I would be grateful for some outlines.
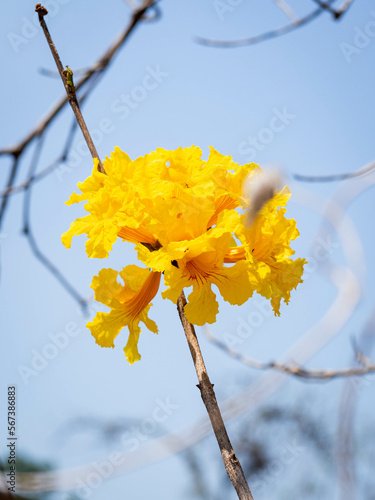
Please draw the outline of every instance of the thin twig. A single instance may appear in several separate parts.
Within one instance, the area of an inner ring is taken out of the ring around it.
[[[336,441],[336,457],[338,488],[338,496],[339,500],[349,500],[356,498],[355,441],[355,412],[358,405],[360,393],[366,386],[370,385],[371,380],[359,380],[354,383],[346,382],[342,390],[340,400]],[[358,340],[361,349],[371,352],[375,339],[375,307],[369,316]],[[363,357],[359,358],[357,353],[356,359],[363,364],[368,364],[368,359]],[[359,348],[354,348],[357,352]]]
[[[17,185],[9,187],[2,191],[0,191],[0,197],[5,197],[22,192],[23,190],[27,188],[32,184],[41,180],[52,172],[60,165],[66,163],[69,158],[69,154],[78,125],[76,119],[74,118],[61,154],[52,162],[46,167],[39,172],[34,174],[23,182]],[[80,98],[81,106],[83,105],[95,85],[100,73],[96,73]]]
[[[104,54],[100,57],[77,83],[75,86],[76,91],[84,86],[93,79],[99,82],[99,77],[103,76],[113,60],[115,56],[128,38],[149,8],[155,4],[156,0],[144,0],[140,8],[134,11],[128,25],[122,34],[118,37]],[[68,98],[66,94],[57,102],[49,113],[44,117],[40,121],[28,135],[17,144],[0,150],[0,155],[9,155],[13,156],[13,163],[9,182],[8,180],[7,189],[12,187],[19,165],[18,159],[35,138],[42,135],[45,131],[59,114],[68,102]],[[0,210],[0,226],[6,209]],[[5,208],[8,202],[6,196],[2,203]],[[94,89],[93,85],[90,90]]]
[[[4,219],[4,215],[9,202],[9,195],[26,190],[36,181],[43,178],[55,170],[57,166],[66,161],[70,150],[76,126],[75,124],[71,130],[65,147],[61,156],[54,161],[43,170],[37,174],[32,173],[24,183],[14,187],[14,182],[16,178],[17,170],[19,169],[21,157],[34,140],[38,140],[44,133],[65,106],[68,101],[67,93],[58,101],[50,112],[43,118],[40,121],[28,135],[17,144],[0,150],[0,155],[11,155],[13,161],[6,189],[0,195],[3,199],[1,203],[0,212],[0,228]],[[124,31],[90,69],[89,68],[75,86],[76,91],[81,88],[89,84],[84,95],[81,98],[81,104],[84,100],[94,88],[96,84],[103,75],[118,52],[139,22],[144,19],[144,15],[149,8],[153,6],[156,0],[143,0],[142,5],[133,12],[130,22]],[[29,242],[34,253],[41,262],[59,280],[72,296],[82,305],[85,301],[75,291],[64,278],[58,270],[40,251],[32,234],[29,238]]]
[[[20,155],[17,154],[13,155],[13,162],[9,176],[6,191],[7,191],[11,190],[15,179],[19,162]],[[4,196],[2,201],[0,209],[0,229],[3,222],[5,213],[8,205],[8,200],[9,200],[8,196]]]
[[[204,332],[207,339],[226,353],[243,364],[259,370],[264,370],[275,369],[279,371],[287,373],[291,375],[305,379],[318,380],[327,380],[342,377],[364,375],[375,371],[375,364],[371,363],[359,353],[357,355],[357,360],[366,366],[362,367],[356,367],[340,370],[334,370],[330,369],[322,370],[307,370],[296,364],[290,365],[274,362],[264,362],[252,359],[249,358],[231,349],[222,342],[216,338],[208,328],[204,328]],[[367,361],[364,363],[364,358]]]
[[[99,77],[103,76],[113,60],[115,56],[126,41],[137,25],[142,19],[147,10],[155,4],[156,0],[144,0],[140,8],[134,11],[128,25],[124,31],[113,43],[109,48],[85,74],[75,85],[76,92],[94,78],[98,83]],[[68,97],[65,93],[46,116],[42,118],[28,135],[18,143],[0,150],[0,155],[9,155],[13,157],[13,163],[7,186],[9,193],[14,181],[19,165],[18,159],[35,138],[42,135],[45,131],[59,114],[68,102]],[[0,227],[5,212],[5,208],[0,209]],[[6,194],[2,202],[2,206],[6,207],[8,202]],[[94,89],[93,85],[90,90]]]
[[[283,11],[286,16],[288,17],[293,24],[297,22],[298,22],[299,19],[290,5],[284,0],[273,0],[276,6]]]
[[[335,16],[337,12],[330,4],[324,1],[320,0],[313,0],[318,6],[325,10],[326,10]]]
[[[42,28],[47,41],[66,91],[69,103],[76,118],[77,122],[81,129],[83,135],[93,159],[98,159],[98,171],[104,173],[104,169],[95,146],[84,119],[77,100],[76,93],[72,78],[73,74],[68,68],[64,71],[58,52],[54,44],[45,21],[44,17],[49,13],[41,4],[37,4],[35,9],[38,14],[39,22]]]
[[[193,360],[199,383],[198,387],[200,391],[202,399],[206,407],[222,456],[227,473],[235,489],[240,500],[253,500],[253,498],[248,485],[240,463],[234,452],[227,433],[225,426],[216,398],[214,391],[207,372],[194,327],[187,319],[184,312],[184,307],[186,304],[186,300],[183,290],[177,302],[177,307],[180,318],[188,343]]]
[[[337,12],[341,15],[340,16],[346,12],[352,4],[354,0],[344,0],[342,6],[339,8]]]
[[[336,181],[345,180],[361,176],[372,172],[375,168],[375,161],[370,163],[361,169],[357,171],[349,173],[337,174],[330,175],[326,176],[314,176],[298,174],[292,174],[292,176],[295,180],[305,182],[332,182]]]
[[[252,45],[287,34],[311,22],[323,13],[325,12],[325,8],[319,7],[306,16],[292,22],[292,23],[277,29],[273,30],[254,36],[242,39],[227,41],[208,39],[204,37],[195,37],[195,41],[200,44],[212,47],[229,48]],[[330,0],[327,4],[331,3],[335,0]]]
[[[0,197],[7,197],[11,195],[19,193],[30,187],[34,183],[42,179],[51,173],[61,164],[65,163],[67,159],[73,138],[78,125],[75,118],[70,129],[66,143],[60,156],[52,162],[46,167],[38,173],[34,173],[26,179],[27,180],[15,186],[10,187],[0,192]]]
[[[41,251],[38,246],[35,239],[31,228],[30,219],[31,190],[31,186],[27,186],[25,190],[23,209],[23,234],[26,236],[32,251],[35,256],[51,273],[67,291],[80,305],[85,313],[87,307],[87,302],[66,279],[62,273],[58,269]],[[41,135],[36,145],[29,169],[29,176],[33,177],[35,171],[41,154],[43,137]]]
[[[355,461],[355,452],[354,448],[355,444],[354,433],[354,421],[356,409],[357,397],[356,391],[353,385],[346,383],[343,388],[340,399],[338,421],[336,450],[337,462],[337,473],[339,481],[339,500],[351,500],[356,498],[356,484]]]
[[[343,14],[347,11],[351,4],[352,4],[353,0],[345,0],[342,5],[339,9],[335,9],[329,5],[330,4],[321,0],[315,0],[313,1],[321,7],[321,8],[326,10],[330,12],[333,16],[335,20],[336,20],[340,19]]]
[[[337,196],[327,204],[326,199],[306,190],[297,197],[297,203],[324,216],[337,233],[348,266],[343,270],[335,267],[329,276],[338,292],[336,297],[319,320],[290,347],[284,355],[289,359],[302,359],[305,364],[343,330],[344,326],[348,324],[360,301],[360,291],[357,264],[362,258],[362,253],[356,243],[358,236],[354,226],[348,223],[348,216],[342,216],[349,203],[358,197],[371,183],[360,177],[358,189],[351,191],[351,197],[345,200]],[[110,477],[118,477],[173,456],[200,442],[212,434],[212,428],[208,418],[203,417],[192,423],[186,428],[145,443],[132,453],[121,452],[121,465],[115,467]],[[253,380],[239,392],[221,403],[222,413],[226,421],[233,421],[263,403],[289,380],[287,374],[270,370]],[[90,473],[98,473],[91,463],[72,469],[63,469],[46,472],[18,473],[18,485],[19,491],[38,493],[52,491],[75,490],[78,478],[84,482]],[[339,269],[342,277],[337,278]],[[326,205],[324,212],[321,207]],[[341,216],[337,215],[338,209]],[[352,268],[357,271],[352,273]],[[174,439],[177,433],[178,439]]]
[[[126,41],[137,25],[143,18],[144,13],[153,6],[156,0],[145,0],[140,8],[133,12],[132,16],[128,25],[124,31],[98,60],[85,74],[75,85],[76,92],[82,87],[92,78],[94,74],[98,72],[102,74],[107,70],[118,51]],[[26,146],[36,137],[42,133],[57,116],[67,103],[68,99],[65,93],[60,100],[55,105],[52,109],[34,128],[26,137],[17,144],[0,150],[0,155],[12,155],[22,153]]]

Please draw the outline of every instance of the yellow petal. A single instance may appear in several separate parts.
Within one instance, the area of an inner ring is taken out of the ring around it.
[[[251,297],[256,288],[257,284],[256,279],[249,277],[249,266],[247,262],[243,261],[237,263],[231,267],[226,267],[212,277],[212,281],[218,288],[223,298],[233,305],[241,305]]]
[[[215,201],[215,212],[208,222],[206,227],[210,227],[217,223],[218,215],[224,210],[231,210],[237,208],[239,205],[237,199],[233,197],[228,194],[225,194],[218,197]]]
[[[138,347],[139,336],[141,331],[138,324],[132,323],[129,326],[129,335],[127,344],[124,348],[124,352],[127,360],[131,365],[135,362],[141,360],[141,355],[139,354]]]
[[[182,274],[181,270],[174,266],[170,266],[164,273],[164,283],[168,288],[162,292],[162,298],[171,300],[175,305],[183,289],[183,288],[191,286],[192,284],[187,276]]]
[[[143,322],[150,331],[157,333],[157,325],[148,317],[151,301],[156,294],[159,286],[161,273],[151,272],[147,269],[141,269],[134,265],[126,266],[120,273],[111,269],[104,269],[100,271],[99,275],[94,277],[92,287],[95,291],[95,299],[112,308],[109,313],[98,312],[93,321],[87,324],[98,344],[104,347],[114,347],[114,340],[122,328],[128,326],[129,336],[125,351],[128,360],[131,364],[140,359],[137,346],[140,330],[139,323]],[[124,281],[124,286],[117,282],[117,278],[119,274]]]
[[[70,226],[68,231],[62,234],[61,240],[65,247],[69,249],[71,246],[72,239],[74,235],[78,235],[90,232],[95,225],[97,221],[96,217],[92,216],[93,215],[88,215],[88,216],[81,218],[76,219]]]
[[[219,309],[215,294],[211,289],[210,284],[207,284],[203,286],[194,286],[193,292],[188,297],[188,302],[184,308],[186,316],[189,322],[195,325],[201,326],[207,323],[214,324]]]
[[[126,307],[128,311],[129,316],[133,318],[137,318],[147,306],[155,296],[159,288],[160,282],[161,273],[146,270],[148,273],[147,277],[143,284],[136,292],[126,303]],[[130,267],[136,267],[135,265]]]
[[[123,288],[120,283],[117,282],[118,272],[112,269],[102,269],[97,276],[94,276],[92,282],[91,287],[95,292],[95,300],[109,307],[115,307],[119,299],[117,299],[121,292]]]
[[[121,183],[132,178],[133,174],[132,162],[128,155],[119,148],[120,147],[115,147],[113,152],[111,153],[110,157],[106,157],[103,163],[104,168],[108,177],[112,179],[117,183]]]
[[[271,304],[276,315],[280,315],[280,303],[282,299],[288,304],[290,297],[290,292],[297,287],[298,284],[304,282],[301,278],[303,273],[303,268],[307,261],[304,259],[297,259],[294,261],[291,259],[286,259],[280,262],[276,262],[271,266],[269,268],[269,273],[266,280],[261,280],[257,289],[258,293],[267,298],[271,298]]]
[[[102,347],[114,347],[114,341],[121,329],[127,324],[128,320],[126,312],[123,308],[112,309],[109,313],[98,312],[92,322],[87,323],[87,328],[89,328],[97,343]]]
[[[88,241],[86,241],[86,251],[87,255],[91,258],[104,258],[108,257],[109,252],[117,238],[117,228],[115,224],[110,220],[104,220],[97,223],[91,230],[88,235]]]
[[[151,251],[146,247],[144,245],[138,244],[136,248],[139,260],[154,271],[163,272],[171,265],[171,261],[174,259],[165,247],[163,247],[156,251]]]

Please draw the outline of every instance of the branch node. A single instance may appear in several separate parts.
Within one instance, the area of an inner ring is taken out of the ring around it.
[[[73,72],[66,64],[66,70],[63,71],[63,74],[65,78],[65,81],[67,88],[69,94],[74,95],[76,90],[73,81]]]

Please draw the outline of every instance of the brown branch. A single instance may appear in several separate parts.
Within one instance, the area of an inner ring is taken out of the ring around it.
[[[19,158],[25,150],[37,137],[41,136],[59,114],[68,102],[68,98],[66,94],[53,106],[51,111],[47,113],[27,136],[15,145],[6,147],[0,151],[0,155],[9,155],[13,157],[13,163],[7,186],[3,193],[4,196],[0,210],[0,227],[8,204],[8,197],[13,191],[13,185],[19,165]],[[150,7],[154,6],[157,0],[144,0],[142,4],[137,10],[133,11],[132,16],[128,25],[124,31],[90,69],[84,75],[75,86],[76,91],[83,87],[89,82],[93,81],[98,82],[110,65],[115,56],[126,41],[144,15]],[[94,85],[91,85],[87,92],[88,93],[94,89]],[[53,171],[52,167],[46,173]],[[24,188],[28,186],[27,180]],[[55,165],[59,165],[58,160]],[[15,191],[19,190],[16,187]]]
[[[71,126],[64,146],[61,154],[57,158],[41,171],[30,176],[23,182],[17,185],[9,187],[2,191],[0,191],[0,197],[5,197],[22,192],[24,190],[34,183],[39,181],[51,173],[60,165],[65,163],[69,158],[69,154],[78,124],[75,118]],[[90,82],[88,87],[82,95],[80,99],[81,105],[82,106],[96,83],[99,73],[96,73]]]
[[[274,369],[300,378],[312,380],[327,380],[342,377],[365,375],[375,371],[375,364],[372,363],[360,353],[356,354],[358,361],[362,363],[365,367],[356,367],[340,370],[334,370],[330,369],[322,370],[307,370],[296,364],[290,365],[274,362],[263,362],[249,358],[227,347],[224,343],[220,341],[212,334],[208,328],[204,328],[204,332],[207,339],[227,354],[241,362],[243,364],[259,370],[265,370]]]
[[[49,13],[41,4],[37,4],[35,9],[38,14],[39,22],[42,28],[47,41],[56,64],[59,73],[65,88],[69,102],[88,147],[93,159],[98,159],[98,171],[104,173],[105,172],[97,151],[84,119],[77,100],[76,93],[72,78],[73,73],[69,71],[68,66],[66,71],[64,71],[58,52],[54,44],[45,21],[44,17]]]
[[[37,181],[41,180],[48,175],[54,171],[59,165],[64,163],[67,161],[69,152],[74,135],[78,124],[76,120],[74,120],[70,129],[66,143],[60,156],[57,158],[46,167],[38,173],[32,173],[27,179],[27,180],[17,185],[9,187],[2,191],[0,191],[0,197],[7,197],[14,194],[20,193],[28,188]]]
[[[94,74],[98,72],[102,74],[108,69],[115,56],[126,41],[137,25],[149,8],[153,6],[156,0],[144,0],[143,5],[133,12],[130,22],[124,31],[109,48],[75,85],[76,92],[82,87],[92,78]],[[57,116],[64,107],[68,101],[67,95],[64,95],[55,105],[52,109],[34,128],[26,137],[17,144],[0,150],[0,155],[10,155],[21,154],[23,151],[35,137],[42,134],[49,125]]]
[[[306,16],[278,29],[270,31],[254,36],[242,39],[228,41],[208,39],[204,37],[195,37],[195,41],[200,44],[211,47],[230,48],[252,45],[287,34],[311,22],[323,13],[325,12],[325,8],[319,7]],[[334,0],[329,0],[326,5],[332,4]]]
[[[292,174],[292,176],[295,180],[305,182],[332,182],[336,181],[345,180],[361,176],[372,172],[375,168],[375,161],[370,163],[363,168],[357,171],[349,173],[337,174],[330,175],[326,176],[313,176],[298,174]]]
[[[26,137],[17,144],[0,150],[0,155],[11,155],[13,160],[6,189],[0,195],[2,199],[0,210],[0,228],[3,221],[4,217],[9,201],[9,195],[26,190],[36,181],[41,179],[52,172],[60,164],[66,162],[75,130],[75,124],[71,130],[66,145],[61,156],[53,162],[42,171],[34,175],[35,170],[30,169],[33,173],[29,176],[27,180],[18,186],[14,186],[17,171],[20,165],[19,161],[26,148],[35,140],[39,139],[64,107],[68,101],[68,96],[66,93],[54,106],[50,112],[42,119]],[[141,6],[134,11],[128,25],[122,34],[118,37],[104,54],[84,75],[78,82],[75,88],[77,90],[90,83],[85,93],[81,99],[81,104],[93,89],[95,85],[107,69],[119,50],[131,34],[133,30],[149,8],[153,6],[156,0],[144,0]],[[30,234],[28,238],[31,248],[34,254],[80,304],[85,302],[67,281],[53,264],[41,253],[31,232],[28,230]],[[62,66],[60,62],[60,70]]]
[[[226,471],[235,489],[240,500],[253,500],[252,496],[240,463],[234,452],[227,433],[225,426],[216,398],[214,391],[207,372],[194,327],[187,319],[184,312],[184,307],[186,304],[186,300],[183,290],[177,302],[177,307],[180,318],[188,343],[193,360],[199,383],[198,387],[200,391],[202,399],[206,407],[222,456]]]

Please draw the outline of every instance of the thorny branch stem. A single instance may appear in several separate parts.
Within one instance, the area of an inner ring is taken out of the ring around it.
[[[210,381],[197,338],[194,327],[187,319],[184,312],[184,307],[186,304],[186,300],[183,290],[177,302],[177,307],[180,318],[188,343],[193,360],[199,383],[198,387],[201,393],[202,399],[206,407],[222,456],[227,473],[235,489],[240,500],[254,500],[248,485],[240,463],[236,456],[229,439],[213,388],[213,384]]]
[[[48,12],[41,4],[37,4],[35,9],[38,14],[40,24],[42,28],[47,41],[66,91],[69,103],[71,106],[77,121],[80,127],[88,147],[93,158],[97,158],[99,162],[98,169],[100,172],[104,173],[104,169],[83,117],[79,105],[76,95],[75,89],[72,82],[69,84],[68,80],[56,48],[54,44],[44,19],[44,16],[48,14]]]

